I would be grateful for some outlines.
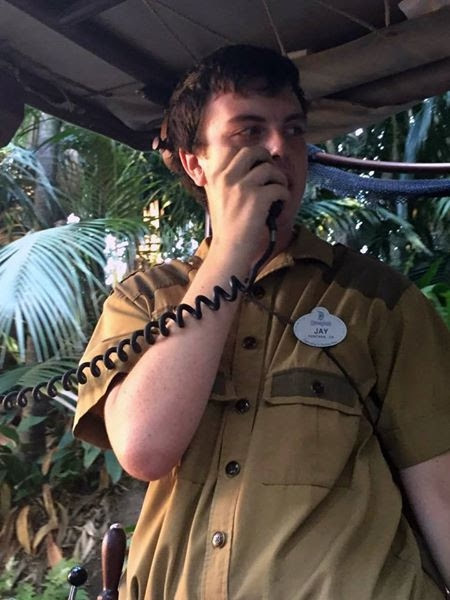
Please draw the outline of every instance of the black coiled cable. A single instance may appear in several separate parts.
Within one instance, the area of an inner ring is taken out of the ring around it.
[[[104,354],[97,355],[90,361],[81,363],[78,367],[67,370],[63,375],[56,375],[47,381],[41,382],[33,387],[25,387],[18,391],[12,391],[4,395],[0,395],[0,403],[7,409],[27,406],[29,394],[34,401],[39,401],[47,397],[54,398],[58,395],[57,382],[67,391],[75,391],[78,384],[83,385],[88,381],[85,371],[88,370],[93,377],[98,377],[102,374],[99,363],[109,370],[115,369],[115,364],[111,357],[116,354],[119,361],[127,362],[128,354],[125,348],[130,346],[134,353],[142,353],[142,347],[139,342],[141,337],[149,346],[154,343],[157,335],[169,336],[170,330],[167,325],[168,321],[173,321],[181,328],[185,327],[184,312],[198,321],[203,317],[202,305],[213,311],[219,310],[222,300],[232,302],[236,300],[239,292],[246,293],[250,292],[259,270],[271,255],[275,247],[277,226],[276,220],[282,209],[282,201],[278,200],[271,205],[266,222],[270,235],[269,243],[265,252],[252,268],[248,279],[243,283],[233,274],[230,279],[230,291],[228,292],[220,286],[214,286],[212,299],[200,294],[195,299],[195,307],[182,303],[173,311],[167,311],[160,316],[158,320],[153,320],[147,323],[144,329],[137,330],[128,338],[123,339],[115,346],[108,348]],[[45,396],[42,392],[45,387]]]

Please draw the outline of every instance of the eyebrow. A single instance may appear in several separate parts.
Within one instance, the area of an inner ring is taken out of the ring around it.
[[[266,121],[266,119],[258,115],[252,114],[242,113],[244,114],[239,114],[229,119],[228,123],[232,124],[250,121],[258,122],[262,123]],[[306,117],[303,113],[299,112],[298,112],[289,115],[284,119],[284,123],[292,121],[299,120],[305,121]]]

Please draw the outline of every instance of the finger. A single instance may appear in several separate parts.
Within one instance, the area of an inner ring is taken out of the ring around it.
[[[264,204],[268,210],[272,203],[278,200],[288,203],[290,199],[290,195],[288,189],[283,185],[276,183],[271,183],[260,187],[258,191],[258,203]]]
[[[241,180],[253,167],[259,163],[271,162],[271,157],[269,152],[264,148],[260,146],[243,147],[230,159],[226,157],[223,162],[229,161],[223,169],[219,166],[218,171],[224,170],[223,171],[230,184],[233,184]]]
[[[288,180],[285,174],[281,170],[281,169],[271,162],[263,162],[252,168],[248,174],[244,179],[246,183],[251,183],[255,185],[266,185],[272,183],[278,183],[287,187],[288,185]]]

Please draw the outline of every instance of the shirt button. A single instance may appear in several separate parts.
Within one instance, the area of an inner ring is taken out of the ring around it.
[[[213,547],[216,548],[222,548],[226,543],[226,535],[224,532],[220,531],[216,531],[213,535],[211,541]]]
[[[225,469],[226,473],[228,476],[233,477],[239,474],[240,470],[240,466],[238,462],[234,461],[230,461],[226,466]]]
[[[262,299],[265,295],[265,289],[260,285],[253,285],[251,291],[252,294],[254,298],[258,299]]]
[[[312,391],[317,395],[319,396],[323,395],[325,390],[324,386],[321,381],[316,380],[312,382],[311,387]]]
[[[245,349],[253,349],[257,346],[257,341],[255,337],[251,336],[247,336],[243,338],[242,343],[242,347]]]
[[[243,414],[249,411],[250,407],[250,402],[246,399],[245,398],[238,400],[235,404],[235,409],[237,413]]]

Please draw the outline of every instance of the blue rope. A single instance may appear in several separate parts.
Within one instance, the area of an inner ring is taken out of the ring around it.
[[[329,190],[340,196],[348,196],[360,199],[369,199],[375,197],[382,200],[388,198],[407,198],[425,196],[441,197],[450,195],[450,179],[383,179],[360,175],[345,171],[335,167],[324,165],[314,161],[311,157],[323,150],[313,145],[308,145],[309,165],[308,183]]]

